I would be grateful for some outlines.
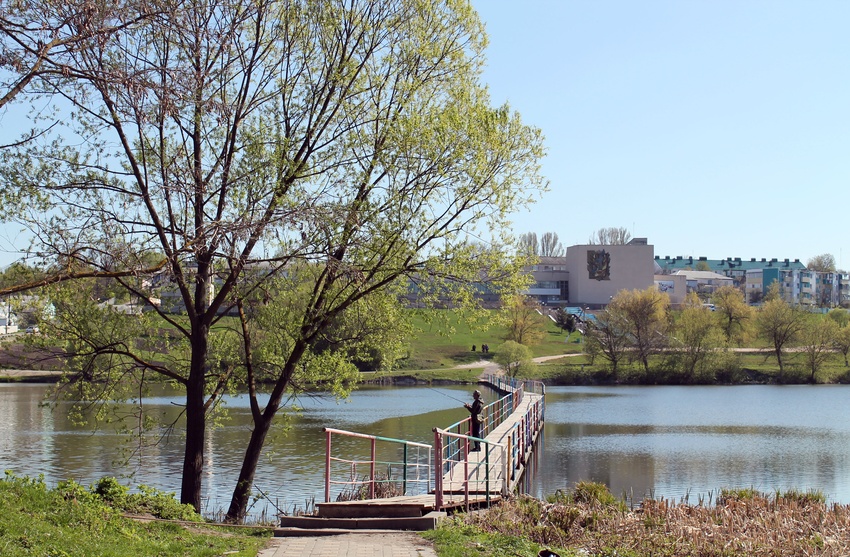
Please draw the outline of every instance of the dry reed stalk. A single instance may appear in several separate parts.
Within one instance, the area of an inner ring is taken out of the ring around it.
[[[525,536],[541,544],[575,550],[582,549],[591,554],[630,551],[637,555],[689,555],[697,557],[728,557],[747,556],[794,557],[798,556],[843,557],[850,555],[850,507],[843,505],[828,505],[818,500],[790,499],[755,494],[749,497],[720,499],[714,507],[650,499],[643,502],[638,510],[628,511],[624,505],[601,504],[597,501],[562,501],[547,503],[523,497],[508,501],[484,514],[467,516],[466,520],[486,530]]]

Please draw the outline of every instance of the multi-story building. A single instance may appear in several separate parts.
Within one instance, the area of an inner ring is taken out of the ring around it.
[[[790,303],[814,307],[850,306],[850,273],[824,273],[806,269],[799,259],[730,258],[713,260],[705,257],[660,257],[653,254],[653,246],[648,244],[645,239],[636,239],[625,245],[577,245],[568,247],[565,257],[545,257],[528,269],[536,282],[525,292],[547,305],[575,305],[597,307],[605,306],[616,293],[624,289],[644,289],[654,284],[660,290],[668,294],[674,307],[682,303],[688,290],[709,296],[719,286],[730,285],[742,289],[749,304],[760,303],[772,282],[779,282],[781,296]]]
[[[606,305],[617,292],[626,289],[645,289],[653,285],[655,276],[653,260],[654,248],[643,238],[638,238],[625,245],[576,245],[568,247],[565,257],[542,257],[537,264],[529,268],[535,282],[525,293],[534,297],[542,303],[549,305],[576,305],[596,308]]]

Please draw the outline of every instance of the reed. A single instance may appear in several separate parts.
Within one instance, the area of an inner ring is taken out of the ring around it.
[[[621,502],[612,504],[609,492],[598,484],[584,484],[578,492],[553,496],[545,502],[523,496],[509,500],[485,513],[464,516],[466,524],[487,532],[501,534],[513,533],[541,545],[560,548],[561,554],[620,555],[681,555],[715,557],[815,555],[829,557],[847,556],[850,546],[850,506],[827,503],[821,493],[789,491],[767,495],[754,490],[724,490],[719,494],[715,505],[690,504],[683,500],[677,503],[664,499],[645,499],[637,509],[630,510]]]

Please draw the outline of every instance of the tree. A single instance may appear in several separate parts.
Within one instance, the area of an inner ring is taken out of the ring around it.
[[[808,260],[806,266],[808,270],[828,273],[832,273],[836,272],[836,263],[833,255],[827,253],[815,256]]]
[[[588,244],[593,245],[626,245],[631,239],[631,235],[626,228],[607,227],[609,228],[601,228],[591,235],[588,241]]]
[[[816,382],[816,374],[824,363],[831,357],[839,327],[835,321],[818,316],[809,316],[801,330],[802,348],[807,367],[810,372],[809,382],[813,384]]]
[[[843,326],[839,326],[837,330],[833,341],[836,350],[837,350],[843,355],[845,367],[850,366],[850,362],[848,362],[848,353],[850,353],[850,326],[845,325]]]
[[[709,264],[705,261],[700,260],[702,261],[698,261],[695,267],[696,272],[697,271],[710,271],[712,270]]]
[[[545,257],[564,257],[565,251],[558,238],[557,233],[551,232],[544,233],[540,239],[540,256]]]
[[[533,367],[532,353],[530,348],[520,343],[510,340],[503,343],[495,352],[493,360],[502,367],[504,371],[509,377],[514,378],[523,373],[528,373]]]
[[[520,252],[525,255],[536,256],[541,255],[537,236],[537,233],[529,232],[520,235],[518,245]]]
[[[715,307],[715,312],[728,344],[734,340],[741,342],[746,334],[747,328],[753,314],[752,308],[746,304],[743,294],[740,290],[732,286],[722,286],[713,293],[711,300]]]
[[[181,501],[200,507],[208,415],[238,380],[248,381],[254,422],[228,514],[230,521],[244,517],[256,463],[275,417],[300,371],[327,361],[332,369],[351,370],[322,347],[329,333],[367,308],[368,299],[390,289],[424,284],[423,303],[474,304],[474,285],[485,281],[509,290],[519,265],[494,251],[483,252],[466,239],[482,233],[504,241],[503,217],[546,186],[539,172],[542,137],[505,106],[493,108],[480,79],[485,41],[482,23],[468,4],[452,0],[424,3],[405,0],[259,1],[247,3],[166,4],[160,16],[133,22],[109,35],[93,37],[52,59],[61,72],[38,73],[27,92],[15,98],[44,105],[56,96],[71,106],[61,129],[48,129],[25,149],[5,150],[0,161],[4,214],[34,231],[34,251],[68,278],[108,277],[156,310],[138,325],[168,333],[143,348],[132,342],[129,327],[93,329],[71,321],[91,318],[95,313],[68,312],[56,332],[82,355],[73,361],[93,374],[121,368],[138,381],[164,377],[185,389],[185,441]],[[259,306],[278,297],[295,302],[286,308],[286,339],[272,356],[258,352]],[[165,288],[185,317],[177,317],[156,304],[155,295]],[[211,335],[228,313],[238,315],[239,325],[226,333]],[[28,3],[14,15],[20,23],[41,19]],[[162,273],[151,277],[148,254],[162,254]],[[264,404],[258,396],[260,375],[269,382]],[[292,282],[268,291],[264,285],[277,277]],[[60,3],[50,4],[55,18],[61,17]]]
[[[547,232],[542,235],[539,240],[537,234],[532,232],[520,234],[518,242],[520,252],[527,255],[531,255],[543,257],[561,257],[565,254],[565,250],[561,244],[556,233],[552,232]]]
[[[665,346],[667,341],[666,334],[668,322],[667,311],[669,307],[669,297],[652,286],[644,290],[620,291],[611,301],[607,308],[608,313],[619,314],[621,326],[624,327],[637,358],[643,365],[644,371],[649,372],[649,357]]]
[[[806,314],[796,306],[791,306],[779,296],[775,296],[769,291],[767,300],[757,313],[756,322],[760,333],[772,344],[774,353],[781,373],[784,372],[783,349],[789,343],[795,340],[804,327],[806,320]]]
[[[836,322],[839,327],[844,327],[850,324],[850,313],[846,309],[837,308],[830,310],[826,315],[831,319]]]
[[[568,337],[577,329],[577,320],[575,315],[567,312],[563,308],[559,307],[555,312],[554,318],[555,320],[555,324],[561,329],[567,332]]]
[[[161,11],[151,2],[129,0],[95,3],[85,0],[67,0],[61,3],[50,0],[22,0],[0,4],[0,70],[4,71],[0,81],[0,109],[12,102],[28,88],[34,80],[51,75],[60,75],[68,69],[64,61],[81,49],[86,48],[93,40],[100,41],[144,20],[161,15]],[[22,138],[13,144],[0,146],[4,148],[19,146],[35,138],[40,132],[35,129],[25,132]],[[39,118],[51,118],[50,113]]]
[[[719,329],[711,311],[703,305],[695,292],[690,292],[687,297],[684,308],[679,319],[676,324],[676,336],[681,343],[680,350],[684,370],[691,379],[698,379],[709,373],[709,363],[712,356],[723,343],[723,334]]]
[[[619,364],[625,358],[629,345],[627,326],[624,322],[624,316],[619,312],[613,312],[606,309],[596,314],[596,322],[588,322],[585,335],[586,342],[584,351],[594,358],[599,353],[610,363],[613,376],[617,376]]]
[[[529,346],[537,344],[542,340],[545,333],[543,319],[539,305],[535,299],[527,296],[519,295],[513,295],[503,300],[502,307],[502,315],[507,327],[505,339]]]

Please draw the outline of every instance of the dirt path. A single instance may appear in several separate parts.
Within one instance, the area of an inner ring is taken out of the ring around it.
[[[378,533],[353,533],[320,537],[308,536],[304,537],[272,538],[266,548],[259,552],[258,557],[424,557],[438,557],[431,543],[414,533],[390,532]]]

